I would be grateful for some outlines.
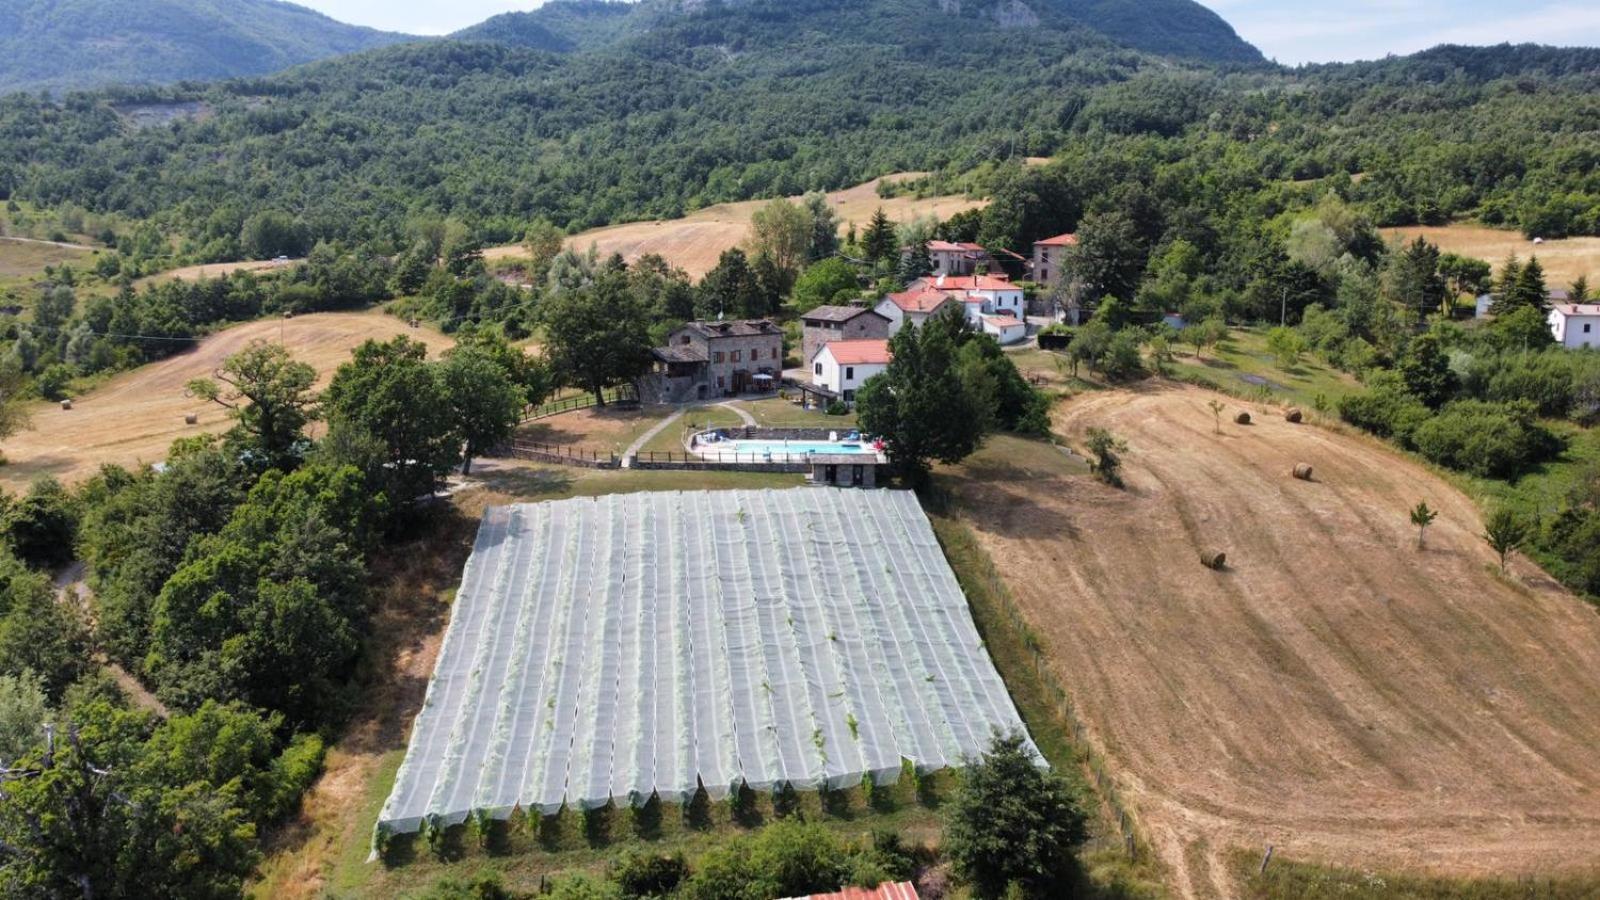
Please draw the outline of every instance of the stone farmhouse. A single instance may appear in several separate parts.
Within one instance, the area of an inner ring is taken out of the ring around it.
[[[639,379],[639,398],[645,403],[675,403],[751,393],[766,393],[775,390],[783,366],[783,333],[779,326],[767,319],[725,321],[697,321],[688,323],[671,333],[666,346],[654,348],[652,370]]]
[[[888,316],[869,308],[852,306],[820,306],[802,315],[802,361],[809,365],[825,344],[836,341],[866,339],[885,339],[889,337],[892,323]]]

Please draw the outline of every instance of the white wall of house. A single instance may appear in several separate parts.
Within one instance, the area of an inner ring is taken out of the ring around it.
[[[1003,290],[977,290],[968,292],[968,297],[983,300],[986,314],[1014,316],[1020,320],[1025,318],[1024,303],[1024,292],[1018,288]]]
[[[886,370],[886,364],[854,364],[844,365],[835,360],[828,348],[824,347],[813,360],[812,384],[837,394],[847,403],[853,401],[855,392],[870,378]]]
[[[1547,320],[1555,340],[1563,346],[1570,349],[1590,347],[1600,347],[1600,310],[1593,314],[1568,314],[1559,309],[1550,310]]]
[[[890,320],[888,333],[891,337],[898,332],[905,322],[905,313],[893,300],[883,299],[873,309]]]
[[[1026,325],[1020,320],[1008,324],[994,317],[984,317],[981,324],[984,332],[995,337],[1000,344],[1007,345],[1019,342],[1026,338]]]

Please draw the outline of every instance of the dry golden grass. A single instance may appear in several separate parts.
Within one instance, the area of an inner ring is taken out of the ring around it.
[[[1092,392],[1057,408],[1056,429],[1079,440],[1089,427],[1104,427],[1127,442],[1124,490],[1041,469],[1024,478],[958,473],[949,481],[968,520],[1010,586],[1154,848],[1170,869],[1178,897],[1237,896],[1226,857],[1231,848],[1273,844],[1289,859],[1466,877],[1558,874],[1600,863],[1600,706],[1594,702],[1594,673],[1600,669],[1600,619],[1592,608],[1519,559],[1509,579],[1497,574],[1474,503],[1438,478],[1372,440],[1285,422],[1280,412],[1227,399],[1219,435],[1206,402],[1219,396],[1190,387]],[[1419,551],[1407,511],[1421,499],[1440,514]],[[1212,573],[1198,563],[1202,549],[1226,550],[1228,569]],[[1316,466],[1315,483],[1289,477],[1299,461]],[[1249,408],[1256,424],[1234,426],[1231,414]]]
[[[35,277],[41,274],[45,266],[56,266],[65,263],[77,264],[92,255],[92,249],[61,244],[4,237],[0,237],[0,280],[6,279]]]
[[[355,313],[326,313],[254,322],[230,328],[204,339],[195,349],[117,376],[74,402],[74,408],[67,412],[55,404],[35,404],[30,411],[33,425],[0,445],[9,463],[0,469],[0,484],[16,489],[40,474],[51,474],[70,482],[91,476],[102,464],[152,463],[164,459],[173,439],[221,431],[231,426],[223,408],[185,395],[185,385],[192,379],[210,376],[225,359],[254,340],[284,341],[295,357],[316,367],[324,382],[338,365],[348,360],[350,351],[369,337],[384,340],[402,333],[424,341],[436,353],[450,346],[450,339],[426,329],[410,329],[404,322],[379,311]],[[190,427],[183,419],[188,412],[198,414],[198,423]]]
[[[723,251],[741,244],[746,238],[752,214],[770,200],[720,204],[699,210],[680,219],[638,222],[590,230],[568,238],[567,247],[583,252],[593,245],[603,257],[617,252],[630,262],[646,254],[658,254],[698,279],[712,269]],[[925,173],[900,173],[828,194],[829,202],[846,228],[852,221],[861,229],[880,205],[891,219],[902,222],[930,214],[943,219],[961,211],[979,207],[985,202],[959,196],[878,198],[876,191],[879,180],[897,181],[919,177]],[[513,245],[487,249],[485,258],[496,259],[525,255],[521,246]]]
[[[193,281],[203,279],[212,279],[225,277],[237,271],[256,272],[267,272],[295,265],[303,261],[298,259],[284,261],[270,260],[204,264],[169,270],[140,280],[139,285],[169,281]]]
[[[1524,261],[1535,254],[1544,268],[1548,285],[1553,289],[1564,288],[1583,275],[1592,283],[1600,283],[1600,237],[1585,237],[1546,241],[1537,245],[1517,232],[1466,224],[1438,227],[1410,227],[1382,229],[1386,240],[1411,241],[1420,235],[1446,252],[1483,259],[1493,265],[1497,273],[1508,256],[1514,254]]]

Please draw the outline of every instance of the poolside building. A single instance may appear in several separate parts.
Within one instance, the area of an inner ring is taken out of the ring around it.
[[[812,363],[812,386],[823,390],[847,405],[853,404],[857,390],[870,378],[885,371],[892,357],[888,341],[883,339],[863,339],[830,342],[821,348]]]

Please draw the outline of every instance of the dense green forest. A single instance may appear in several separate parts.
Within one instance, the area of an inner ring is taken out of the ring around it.
[[[0,92],[79,89],[98,86],[216,79],[267,74],[313,60],[359,51],[411,38],[341,23],[299,5],[265,0],[0,0]]]

